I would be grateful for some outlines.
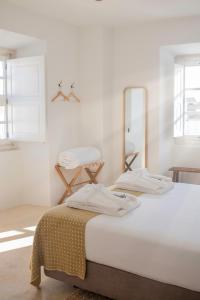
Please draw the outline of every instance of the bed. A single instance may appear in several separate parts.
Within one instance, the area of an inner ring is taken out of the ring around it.
[[[87,264],[87,271],[85,280],[81,280],[73,276],[69,276],[62,272],[56,271],[45,270],[45,274],[50,277],[70,283],[81,288],[95,292],[114,299],[125,300],[139,299],[148,300],[161,300],[182,299],[193,300],[200,299],[200,236],[199,232],[200,224],[200,186],[176,183],[174,189],[163,195],[154,195],[144,194],[140,196],[142,203],[140,207],[123,217],[114,217],[103,215],[99,215],[89,220],[86,226],[85,241]]]

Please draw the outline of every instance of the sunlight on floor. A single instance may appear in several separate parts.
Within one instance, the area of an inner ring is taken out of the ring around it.
[[[36,228],[36,226],[29,226],[31,227],[27,227],[23,229],[26,230],[30,231],[35,232]]]
[[[33,226],[29,226],[24,228],[20,228],[19,230],[12,230],[0,232],[0,253],[22,248],[26,247],[31,246],[33,242],[34,234],[36,227],[34,224]],[[22,237],[20,236],[24,235],[24,237]],[[21,237],[19,239],[18,235],[19,236]]]
[[[13,208],[0,212],[0,237],[1,235],[0,244],[0,300],[64,300],[74,288],[69,285],[46,277],[42,271],[42,289],[35,289],[30,283],[30,258],[32,250],[32,244],[35,228],[41,217],[48,209],[47,207],[25,205],[23,206]],[[19,232],[23,234],[18,235]]]
[[[0,232],[0,239],[8,238],[11,237],[24,234],[25,233],[20,231],[14,230],[9,230],[11,231]]]
[[[29,237],[22,238],[0,243],[0,253],[5,252],[16,249],[27,247],[32,245],[33,241],[33,236],[29,236]]]

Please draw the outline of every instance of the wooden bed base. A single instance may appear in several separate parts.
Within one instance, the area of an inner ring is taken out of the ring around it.
[[[65,273],[58,271],[50,271],[44,270],[47,276],[70,284],[89,291],[118,300],[200,300],[200,293],[183,288],[172,285],[159,282],[117,269],[88,261],[87,264],[87,272],[85,280],[82,280],[76,277],[67,275]]]

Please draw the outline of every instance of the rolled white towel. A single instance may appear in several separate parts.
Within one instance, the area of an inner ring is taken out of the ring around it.
[[[95,185],[93,184],[88,184],[82,188],[77,192],[68,198],[67,198],[65,202],[67,206],[80,209],[92,211],[103,214],[114,216],[122,216],[132,210],[136,208],[140,205],[140,200],[134,196],[128,194],[110,191],[109,189],[100,184]]]
[[[74,169],[78,167],[79,166],[96,162],[101,160],[101,153],[98,148],[92,147],[76,147],[78,148],[67,149],[69,150],[63,152],[59,154],[58,160],[58,164],[63,167],[67,169]]]
[[[115,183],[116,187],[118,188],[130,190],[137,191],[154,194],[161,194],[166,192],[172,189],[173,187],[173,183],[171,182],[171,178],[166,177],[161,175],[154,175],[150,173],[149,173],[147,169],[138,169],[124,173],[119,177]]]

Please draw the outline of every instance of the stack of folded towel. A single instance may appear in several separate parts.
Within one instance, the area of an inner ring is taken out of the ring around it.
[[[92,211],[103,214],[114,216],[122,216],[136,208],[140,205],[140,200],[135,197],[135,196],[123,193],[111,191],[107,188],[100,184],[88,184],[82,188],[77,192],[65,200],[66,205],[69,207]]]
[[[58,163],[61,166],[67,169],[74,169],[78,167],[79,166],[93,163],[101,160],[101,154],[99,150],[97,148],[93,147],[80,147],[76,148],[70,149],[59,154]]]
[[[150,173],[149,173],[147,169],[135,169],[135,170],[124,173],[119,177],[115,183],[115,185],[117,188],[136,191],[153,194],[162,194],[172,189],[173,187],[172,179],[165,176],[159,175],[154,175]]]

